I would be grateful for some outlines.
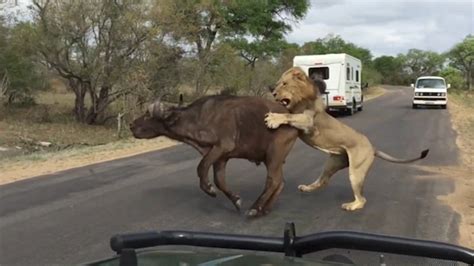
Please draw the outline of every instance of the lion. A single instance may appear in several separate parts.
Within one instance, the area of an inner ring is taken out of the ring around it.
[[[429,149],[422,151],[419,157],[411,159],[401,159],[395,158],[381,151],[375,149],[366,136],[360,133],[326,113],[319,89],[311,79],[298,67],[293,67],[282,74],[275,87],[271,91],[275,99],[289,110],[291,114],[267,113],[265,119],[266,126],[274,129],[284,124],[288,124],[300,130],[299,138],[308,145],[329,154],[329,158],[325,164],[323,171],[317,179],[311,184],[297,186],[300,191],[309,192],[319,189],[327,185],[330,178],[339,170],[349,167],[349,178],[354,196],[354,201],[342,204],[342,209],[352,211],[363,208],[367,200],[362,194],[364,180],[376,157],[395,163],[409,163],[417,161],[427,156]]]

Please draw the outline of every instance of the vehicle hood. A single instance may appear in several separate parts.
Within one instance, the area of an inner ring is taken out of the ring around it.
[[[138,265],[206,265],[213,266],[224,265],[229,266],[252,265],[272,265],[277,266],[281,265],[290,266],[308,266],[312,265],[331,266],[344,266],[349,264],[311,259],[289,257],[285,257],[281,255],[273,255],[271,254],[261,255],[249,253],[232,253],[208,252],[190,251],[178,250],[162,251],[164,250],[156,251],[149,251],[139,252],[137,255]],[[84,264],[91,266],[119,266],[119,259],[115,257],[107,259]]]

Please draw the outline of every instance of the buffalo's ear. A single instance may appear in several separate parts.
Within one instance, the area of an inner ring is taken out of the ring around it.
[[[299,68],[294,68],[296,69],[293,69],[292,73],[293,77],[302,81],[305,81],[306,80],[306,76],[304,72]]]
[[[179,97],[178,107],[182,107],[184,102],[183,98],[183,94],[181,93],[180,92]]]

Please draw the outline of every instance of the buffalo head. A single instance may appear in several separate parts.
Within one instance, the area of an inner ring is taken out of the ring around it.
[[[164,135],[167,133],[166,127],[165,126],[169,119],[172,113],[174,106],[165,104],[162,100],[163,95],[157,100],[148,106],[147,111],[141,116],[135,119],[130,125],[130,129],[132,132],[134,137],[140,139],[149,139]],[[182,103],[182,95],[180,95],[180,101],[179,105],[183,104]]]

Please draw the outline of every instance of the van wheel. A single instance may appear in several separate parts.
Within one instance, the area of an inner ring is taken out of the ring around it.
[[[418,105],[414,104],[412,106],[413,109],[417,109],[418,107]]]
[[[351,116],[355,114],[356,110],[356,104],[354,100],[351,108],[347,108],[346,110],[346,114]]]
[[[357,111],[362,111],[363,109],[363,95],[361,98],[360,107],[357,108]]]

